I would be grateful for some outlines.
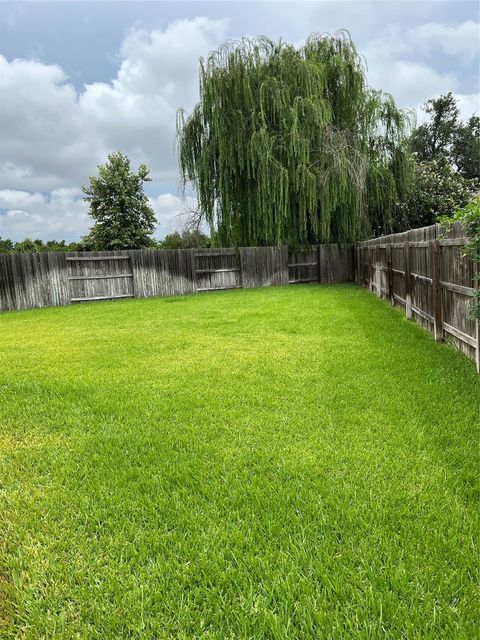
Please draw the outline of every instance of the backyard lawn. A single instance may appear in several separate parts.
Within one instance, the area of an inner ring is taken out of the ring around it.
[[[109,302],[1,314],[0,319],[0,619],[1,638],[287,639],[404,638],[478,638],[478,581],[480,380],[472,363],[446,345],[437,345],[429,334],[368,292],[353,285],[301,286],[211,293],[186,297]]]

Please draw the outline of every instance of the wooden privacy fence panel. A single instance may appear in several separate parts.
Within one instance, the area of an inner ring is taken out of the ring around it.
[[[439,264],[439,285],[441,293],[441,310],[443,329],[443,334],[456,343],[463,352],[470,356],[476,356],[478,369],[480,370],[480,342],[478,332],[478,323],[468,318],[468,310],[473,300],[474,291],[473,280],[475,273],[475,263],[463,255],[463,247],[466,241],[464,228],[460,224],[456,224],[446,238],[440,239],[441,257]]]
[[[193,269],[192,250],[133,250],[124,252],[130,256],[132,266],[134,295],[139,298],[187,294],[195,292],[195,281]]]
[[[0,254],[0,310],[7,310],[64,305],[70,303],[69,284],[67,277],[65,253],[11,254]]]
[[[200,291],[222,290],[242,287],[242,278],[239,253],[237,249],[201,249],[193,252],[194,264],[195,268],[196,290]]]
[[[320,282],[320,262],[319,247],[313,247],[309,249],[296,252],[289,255],[289,262],[288,266],[289,270],[289,283],[294,284],[299,283]]]
[[[289,280],[288,269],[288,252],[287,247],[282,246],[278,247],[261,247],[239,248],[240,261],[242,272],[242,287],[249,288],[288,284]]]
[[[354,245],[325,244],[318,247],[319,255],[319,271],[320,275],[319,282],[323,284],[332,284],[355,281]]]
[[[355,280],[354,245],[332,245],[320,245],[289,254],[289,284],[316,282],[323,284],[331,284],[351,281]]]
[[[405,310],[407,317],[415,320],[434,334],[437,341],[446,339],[454,343],[459,350],[469,357],[475,360],[480,371],[480,348],[478,322],[468,319],[468,311],[474,295],[474,275],[475,263],[464,255],[463,248],[467,241],[465,231],[461,224],[457,223],[446,233],[437,225],[386,236],[359,243],[356,248],[357,279],[360,284]]]
[[[66,260],[70,294],[70,302],[76,302],[133,297],[133,273],[130,255],[119,252],[90,252],[88,253],[71,253],[66,256]]]
[[[287,246],[226,249],[150,250],[95,252],[23,254],[0,254],[0,310],[8,310],[60,305],[85,301],[133,297],[146,297],[176,295],[223,289],[260,287],[287,284],[292,280],[319,282],[341,282],[354,279],[352,247],[325,246],[321,245],[289,256]],[[301,262],[291,269],[292,259]]]

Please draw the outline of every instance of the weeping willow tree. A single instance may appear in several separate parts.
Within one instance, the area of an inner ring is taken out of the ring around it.
[[[390,96],[368,88],[364,64],[346,32],[333,35],[312,35],[300,50],[283,42],[276,43],[264,38],[229,42],[200,62],[200,100],[188,117],[181,108],[178,113],[177,130],[180,169],[183,185],[192,183],[197,193],[200,208],[222,245],[288,244],[294,246],[318,242],[347,242],[369,234],[373,228],[387,229],[397,200],[403,197],[409,181],[409,161],[404,141],[409,128],[408,116],[398,109]]]

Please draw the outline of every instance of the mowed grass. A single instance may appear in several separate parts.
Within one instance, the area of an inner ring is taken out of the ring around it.
[[[213,639],[478,638],[478,494],[480,382],[472,363],[446,345],[436,345],[430,335],[366,291],[351,285],[329,287],[305,286],[222,292],[187,297],[111,302],[3,314],[0,318],[1,534],[3,599],[0,632],[4,638],[146,638]]]

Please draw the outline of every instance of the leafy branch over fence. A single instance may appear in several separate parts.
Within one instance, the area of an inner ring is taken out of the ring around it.
[[[458,210],[452,218],[448,217],[441,218],[441,223],[447,229],[451,229],[454,222],[460,222],[466,230],[467,242],[464,248],[464,255],[468,257],[475,262],[477,266],[474,280],[476,284],[474,295],[474,300],[470,306],[469,317],[476,320],[480,319],[480,195],[464,207]]]

